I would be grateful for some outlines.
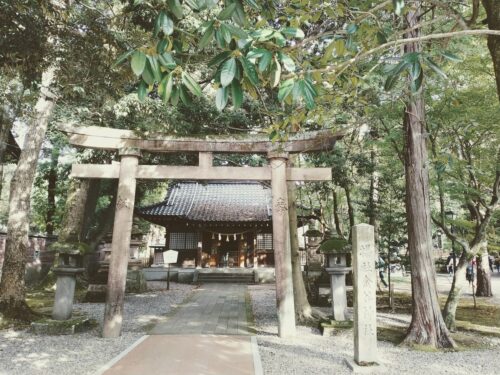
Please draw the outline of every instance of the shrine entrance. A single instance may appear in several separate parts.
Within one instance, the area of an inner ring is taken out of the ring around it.
[[[66,133],[70,144],[81,147],[114,151],[119,151],[120,163],[104,165],[73,164],[71,176],[75,178],[118,178],[118,188],[106,298],[103,332],[105,338],[118,337],[121,332],[127,268],[137,179],[158,179],[204,181],[216,180],[233,181],[271,181],[272,199],[272,227],[276,284],[276,294],[280,337],[295,335],[295,319],[289,227],[287,181],[329,181],[332,177],[330,168],[295,168],[287,166],[289,153],[311,152],[331,149],[342,134],[334,134],[330,131],[321,131],[292,136],[287,142],[275,143],[257,135],[250,135],[244,138],[218,137],[191,138],[165,137],[140,138],[133,131],[96,127],[64,127],[60,130]],[[199,153],[199,166],[191,166],[139,165],[141,151],[159,152]],[[266,154],[270,165],[263,167],[213,167],[213,153],[234,153]]]

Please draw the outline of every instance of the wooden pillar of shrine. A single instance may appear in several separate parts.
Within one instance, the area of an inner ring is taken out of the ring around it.
[[[278,316],[278,333],[280,337],[289,337],[295,335],[296,329],[292,273],[291,254],[289,228],[288,200],[287,193],[287,166],[288,154],[273,152],[268,154],[271,171],[272,203],[273,237],[273,244],[275,260],[276,293]]]
[[[115,338],[120,336],[123,318],[123,309],[130,244],[136,185],[136,176],[140,151],[134,148],[126,148],[118,150],[121,158],[116,206],[112,240],[112,247],[108,278],[103,330],[102,334],[104,338]]]

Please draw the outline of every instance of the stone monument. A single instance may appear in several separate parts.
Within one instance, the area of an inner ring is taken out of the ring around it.
[[[347,365],[355,372],[359,372],[370,368],[370,366],[378,365],[376,310],[376,272],[375,268],[376,254],[373,226],[366,224],[358,224],[353,227],[352,232],[353,258],[354,290],[354,362],[346,360]]]

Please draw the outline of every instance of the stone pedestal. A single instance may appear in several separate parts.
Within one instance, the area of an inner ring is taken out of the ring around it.
[[[351,268],[343,266],[337,266],[339,267],[326,268],[326,270],[330,276],[331,293],[333,314],[335,321],[346,321],[347,298],[345,278],[346,274],[350,272]]]
[[[71,318],[73,307],[73,302],[76,283],[76,276],[84,271],[84,268],[66,267],[55,267],[53,271],[57,277],[56,286],[55,300],[52,313],[52,318],[56,320],[67,320]]]
[[[376,365],[378,360],[377,347],[376,302],[376,272],[375,267],[376,255],[373,226],[366,224],[354,225],[352,232],[353,256],[354,292],[354,360],[358,366],[367,366]]]

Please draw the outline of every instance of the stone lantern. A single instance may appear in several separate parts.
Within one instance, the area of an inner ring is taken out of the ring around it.
[[[347,254],[351,254],[351,247],[346,240],[339,238],[332,237],[324,240],[319,249],[319,251],[325,255],[326,261],[326,265],[325,269],[330,276],[331,289],[332,305],[333,313],[335,321],[346,321],[346,315],[347,301],[345,275],[351,271],[351,267],[347,267]]]
[[[78,244],[62,244],[51,249],[59,254],[57,264],[53,269],[54,274],[57,276],[55,298],[52,314],[52,318],[55,320],[67,320],[71,318],[73,307],[73,302],[76,283],[76,276],[84,272],[83,263],[83,250],[78,248],[82,246]]]

